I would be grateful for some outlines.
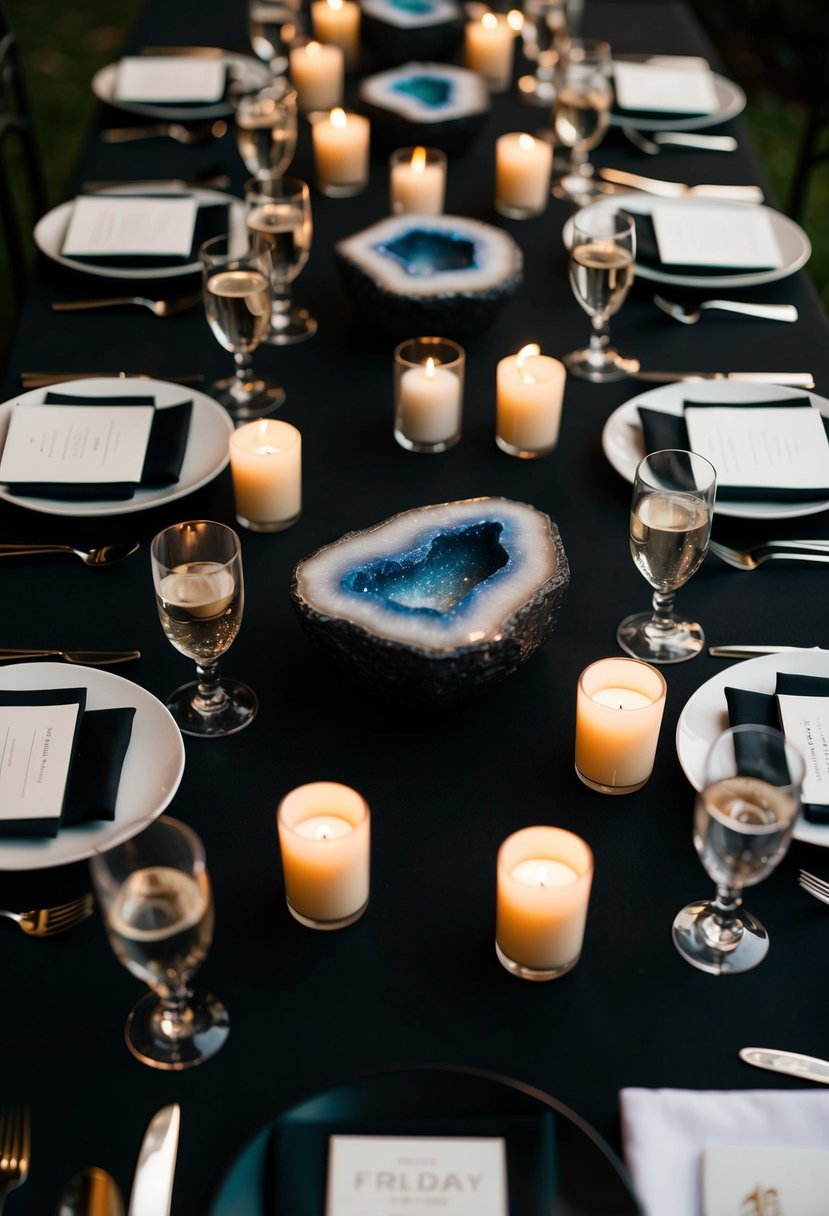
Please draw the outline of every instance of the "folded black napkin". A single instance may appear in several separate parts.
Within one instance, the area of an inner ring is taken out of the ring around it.
[[[668,269],[672,273],[697,277],[731,275],[748,275],[760,270],[771,269],[771,264],[747,267],[746,265],[732,266],[725,265],[709,266],[697,264],[667,263],[661,259],[655,230],[651,216],[638,212],[634,215],[636,231],[636,261],[645,266]]]
[[[84,265],[143,270],[188,266],[197,261],[199,246],[209,239],[227,232],[229,225],[229,203],[212,203],[198,205],[190,250],[185,255],[139,254],[100,254],[68,255],[73,261]],[[134,197],[168,199],[183,196],[172,194],[154,196],[143,194],[139,196],[118,195],[119,198]]]

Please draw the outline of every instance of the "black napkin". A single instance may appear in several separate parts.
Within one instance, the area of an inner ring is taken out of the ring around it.
[[[123,764],[130,742],[135,711],[135,707],[121,707],[102,710],[86,711],[83,716],[76,745],[73,767],[60,828],[101,820],[114,821],[117,797]]]
[[[53,837],[57,835],[68,800],[68,791],[74,771],[74,757],[77,751],[81,724],[84,714],[87,692],[84,687],[43,690],[0,691],[0,706],[30,706],[76,704],[79,708],[74,729],[69,770],[60,815],[41,819],[17,819],[0,815],[0,837]],[[3,762],[3,754],[10,741],[0,738],[0,766]]]
[[[710,266],[696,264],[666,263],[661,259],[655,231],[651,216],[637,212],[635,216],[636,238],[636,262],[657,269],[668,269],[670,273],[697,277],[731,275],[749,275],[757,271],[773,268],[770,266],[730,266],[726,265]]]
[[[229,225],[229,203],[214,203],[198,205],[190,250],[185,255],[139,254],[101,254],[67,255],[73,262],[93,267],[103,266],[115,269],[135,269],[146,270],[170,267],[185,267],[197,261],[199,246],[209,239],[227,232]],[[172,194],[154,196],[145,194],[138,196],[118,194],[119,198],[134,197],[167,199],[184,196]]]

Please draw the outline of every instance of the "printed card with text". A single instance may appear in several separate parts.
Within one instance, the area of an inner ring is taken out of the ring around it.
[[[706,1149],[703,1156],[703,1216],[826,1216],[829,1200],[829,1151],[766,1146],[758,1147],[733,1146]]]

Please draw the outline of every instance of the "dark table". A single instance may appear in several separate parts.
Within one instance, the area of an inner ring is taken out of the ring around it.
[[[608,467],[600,447],[601,426],[634,386],[568,382],[560,447],[536,463],[511,460],[494,447],[495,362],[530,340],[559,356],[586,338],[589,323],[571,296],[560,232],[569,207],[553,200],[545,216],[523,223],[499,220],[492,209],[495,135],[538,126],[539,114],[499,96],[483,136],[463,160],[450,163],[447,210],[504,224],[526,251],[525,281],[491,329],[468,342],[464,439],[446,455],[418,458],[392,440],[391,342],[357,321],[332,267],[332,243],[386,214],[386,161],[375,156],[369,191],[351,200],[314,199],[316,241],[295,295],[319,317],[319,335],[288,350],[260,347],[255,362],[283,378],[289,395],[281,414],[303,432],[305,504],[301,521],[283,535],[242,535],[248,599],[242,631],[222,667],[256,687],[262,708],[250,729],[220,742],[186,741],[187,765],[170,812],[192,824],[205,842],[217,910],[215,941],[198,979],[224,999],[233,1023],[228,1044],[213,1061],[181,1076],[139,1066],[124,1047],[121,1028],[142,987],[115,961],[98,916],[64,938],[31,942],[10,927],[2,933],[3,1100],[33,1107],[34,1147],[30,1179],[9,1203],[9,1213],[50,1213],[68,1176],[93,1161],[109,1169],[126,1190],[148,1116],[166,1102],[181,1101],[184,1117],[174,1209],[178,1216],[203,1213],[219,1176],[251,1132],[279,1108],[372,1066],[425,1061],[467,1064],[528,1082],[568,1104],[619,1149],[618,1090],[627,1085],[708,1088],[792,1087],[796,1082],[754,1072],[738,1062],[738,1047],[756,1042],[829,1055],[824,969],[826,913],[796,888],[798,866],[826,872],[823,852],[796,842],[778,871],[751,894],[750,907],[769,927],[773,946],[762,968],[738,978],[717,980],[686,965],[673,949],[669,927],[678,908],[711,888],[690,841],[692,793],[678,765],[673,738],[677,716],[693,691],[722,667],[707,655],[666,671],[668,703],[653,777],[640,793],[614,800],[589,791],[573,771],[575,689],[579,672],[592,660],[615,653],[615,627],[623,615],[648,605],[650,592],[630,559],[626,532],[630,487]],[[569,595],[553,639],[508,684],[490,696],[451,711],[402,710],[382,704],[334,670],[304,639],[287,598],[291,567],[318,545],[416,505],[492,493],[532,503],[558,522],[572,569]],[[141,649],[143,658],[128,674],[161,699],[192,673],[164,639],[154,607],[148,550],[155,531],[187,517],[235,521],[229,471],[185,500],[136,515],[75,521],[0,505],[4,539],[93,542],[136,536],[142,552],[110,571],[90,571],[72,559],[3,564],[0,616],[4,643]],[[596,853],[595,879],[583,959],[556,984],[522,984],[500,968],[493,950],[496,850],[509,832],[532,823],[553,823],[583,834]],[[55,316],[50,301],[94,288],[43,263],[36,275],[8,366],[4,397],[14,394],[20,369],[39,368],[225,373],[229,363],[198,312],[162,321],[140,311]],[[373,814],[373,887],[368,913],[344,933],[316,934],[294,923],[284,904],[274,818],[278,798],[302,781],[339,779],[364,793]],[[829,385],[828,324],[803,272],[752,295],[799,306],[801,321],[791,326],[720,317],[686,330],[656,311],[652,285],[640,281],[612,328],[619,347],[660,368],[810,369],[820,389]],[[679,599],[704,624],[710,642],[824,641],[826,570],[769,567],[749,576],[709,558]],[[713,53],[682,3],[589,4],[587,26],[622,51]],[[185,148],[163,141],[108,147],[92,131],[78,179],[183,174],[220,159],[239,190],[244,176],[231,136],[209,147]],[[244,46],[243,5],[151,0],[132,41]],[[734,122],[741,148],[735,156],[667,151],[650,160],[612,136],[594,159],[677,180],[764,182],[742,122]],[[25,908],[87,886],[85,864],[61,870],[2,876],[3,906]],[[784,523],[716,519],[714,535],[728,543],[826,532],[825,517]],[[312,178],[308,129],[302,132],[294,173]]]

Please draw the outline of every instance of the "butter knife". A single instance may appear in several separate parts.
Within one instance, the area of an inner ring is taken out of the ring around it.
[[[121,651],[100,651],[66,650],[39,648],[0,648],[0,662],[18,661],[40,658],[60,658],[69,663],[87,666],[109,666],[139,659],[141,655],[139,650]]]
[[[172,1104],[161,1109],[150,1121],[142,1143],[136,1168],[129,1205],[129,1216],[170,1216],[180,1125],[180,1105]]]
[[[752,203],[762,203],[764,196],[760,187],[755,185],[690,184],[655,179],[626,171],[609,168],[600,168],[597,173],[602,180],[666,198],[699,197],[714,198],[729,201]]]
[[[824,1084],[829,1084],[829,1061],[793,1052],[771,1049],[749,1047],[741,1049],[739,1053],[740,1058],[746,1063],[759,1068]]]
[[[661,371],[645,371],[637,367],[635,361],[631,361],[631,368],[625,373],[631,378],[645,382],[664,383],[705,380],[754,382],[814,389],[815,383],[812,374],[808,372],[687,372]]]
[[[762,655],[796,652],[820,651],[824,648],[818,646],[808,647],[802,647],[787,645],[745,645],[735,644],[733,645],[711,646],[707,650],[711,657],[722,658],[750,658]]]

